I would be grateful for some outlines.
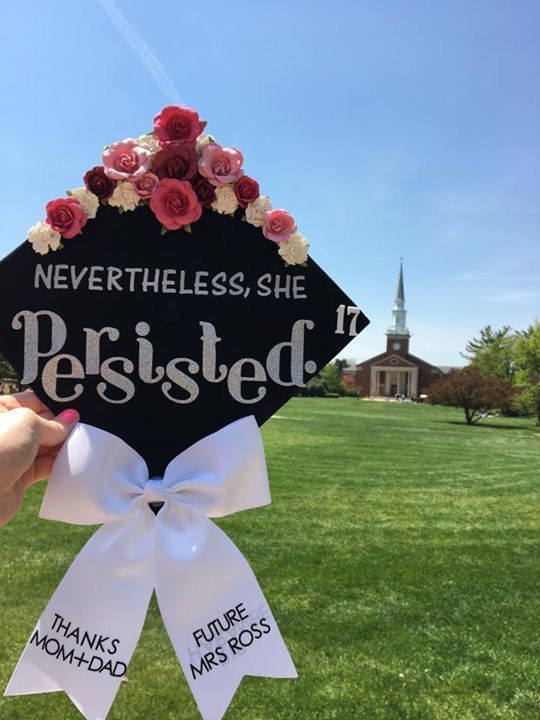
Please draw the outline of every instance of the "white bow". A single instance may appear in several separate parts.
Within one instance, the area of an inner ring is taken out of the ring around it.
[[[154,587],[163,621],[204,720],[221,720],[243,676],[296,677],[296,671],[265,598],[247,561],[224,533],[208,519],[268,504],[270,499],[262,439],[253,415],[234,422],[193,445],[170,462],[162,478],[150,478],[145,461],[119,437],[86,424],[78,424],[64,445],[54,465],[39,516],[76,524],[103,524],[84,546],[60,583],[33,632],[6,689],[6,696],[64,690],[87,720],[105,720],[139,638]],[[156,516],[148,502],[165,503]]]

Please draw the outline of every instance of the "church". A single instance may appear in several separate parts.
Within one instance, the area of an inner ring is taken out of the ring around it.
[[[409,352],[411,334],[407,327],[406,318],[403,267],[401,262],[394,306],[392,323],[386,332],[387,342],[385,351],[358,364],[354,370],[356,386],[364,397],[380,398],[393,398],[397,397],[414,399],[426,394],[429,387],[435,380],[444,377],[445,371],[415,356]]]

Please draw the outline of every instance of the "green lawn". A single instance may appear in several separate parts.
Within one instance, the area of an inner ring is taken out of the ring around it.
[[[458,410],[411,405],[308,398],[291,400],[263,430],[274,502],[267,508],[242,513],[219,522],[251,562],[300,672],[298,681],[244,678],[226,717],[244,720],[537,720],[540,716],[540,511],[540,429],[526,419],[494,419],[474,427],[466,427]],[[36,519],[42,490],[34,487],[20,516],[0,532],[0,685],[4,687],[33,626],[69,564],[91,531]],[[114,720],[199,718],[153,601],[136,654],[109,717]],[[63,694],[0,699],[0,716],[9,720],[62,720],[81,717]]]

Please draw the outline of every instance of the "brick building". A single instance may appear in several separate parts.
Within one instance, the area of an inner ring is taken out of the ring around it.
[[[401,263],[393,313],[393,321],[386,333],[387,341],[385,351],[356,365],[355,374],[356,385],[364,397],[393,397],[399,395],[405,398],[414,398],[426,393],[432,382],[444,376],[443,370],[413,355],[409,351],[411,333],[407,329],[403,275],[403,268]]]

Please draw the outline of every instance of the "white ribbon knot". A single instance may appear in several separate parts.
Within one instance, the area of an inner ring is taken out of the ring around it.
[[[256,421],[252,416],[236,421],[196,443],[170,462],[162,478],[150,477],[145,461],[120,438],[94,427],[79,423],[59,453],[43,501],[40,517],[77,524],[102,524],[78,555],[57,588],[31,636],[8,685],[6,696],[64,690],[87,720],[105,720],[141,633],[151,595],[155,590],[163,621],[204,720],[221,720],[242,677],[247,674],[275,677],[296,677],[296,671],[271,612],[250,567],[238,549],[210,519],[270,503],[270,499],[262,441]],[[164,503],[156,515],[149,503]]]
[[[150,478],[145,484],[143,491],[144,498],[150,503],[162,502],[164,503],[168,498],[167,492],[163,487],[163,478],[157,477],[153,478]]]

